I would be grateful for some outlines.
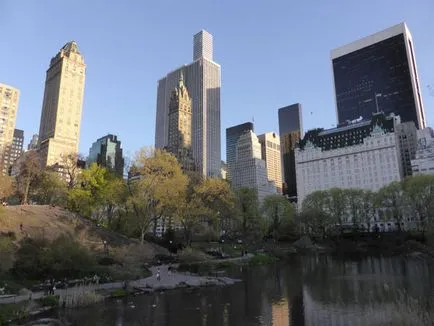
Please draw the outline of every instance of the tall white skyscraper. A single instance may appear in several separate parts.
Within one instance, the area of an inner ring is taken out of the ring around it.
[[[236,159],[232,171],[232,185],[233,189],[246,188],[256,189],[259,203],[262,203],[265,197],[269,195],[276,194],[277,190],[274,182],[269,180],[267,170],[266,163],[262,158],[261,149],[261,145],[256,134],[252,131],[247,131],[239,137],[236,149]]]
[[[178,84],[182,74],[192,102],[192,152],[197,170],[206,176],[220,176],[221,158],[220,121],[220,92],[221,84],[220,65],[213,61],[213,36],[204,30],[194,36],[193,57],[194,61],[171,72],[158,81],[156,119],[155,148],[164,148],[168,146],[169,124],[169,107],[171,94]]]

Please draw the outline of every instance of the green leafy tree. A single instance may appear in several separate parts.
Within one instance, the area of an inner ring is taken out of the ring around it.
[[[361,194],[360,218],[360,222],[366,224],[366,228],[368,232],[370,232],[372,227],[372,224],[376,217],[376,208],[377,210],[376,201],[376,193],[372,191],[368,190],[363,190]]]
[[[407,198],[405,193],[401,182],[395,181],[384,187],[379,190],[378,195],[378,205],[380,209],[385,209],[391,213],[393,220],[398,224],[398,230],[403,229],[401,224],[404,219],[404,208],[407,204]]]
[[[346,189],[342,191],[346,202],[348,206],[348,212],[351,218],[353,225],[354,229],[357,230],[362,222],[362,215],[364,195],[364,191],[360,189]]]
[[[69,191],[68,198],[68,204],[71,209],[81,214],[82,215],[90,218],[95,211],[103,207],[105,203],[105,199],[107,194],[108,180],[109,172],[104,168],[99,166],[95,163],[92,163],[88,169],[83,169],[77,181],[77,186]]]
[[[224,180],[215,178],[207,178],[195,186],[194,190],[196,195],[201,202],[203,206],[207,208],[207,216],[210,222],[217,221],[220,227],[220,231],[223,227],[223,222],[231,217],[234,213],[235,201],[235,197],[234,193],[230,187],[229,183]]]
[[[309,232],[313,233],[315,235],[319,235],[323,238],[327,237],[332,226],[335,222],[335,220],[332,216],[327,209],[328,204],[328,197],[329,195],[327,191],[315,191],[307,196],[303,201],[302,205],[302,209],[300,218],[306,226]]]
[[[241,227],[241,232],[245,240],[251,236],[257,236],[259,232],[260,218],[260,213],[259,204],[258,200],[257,193],[254,189],[250,188],[241,188],[236,191],[236,206],[238,213],[240,223]]]
[[[403,182],[403,189],[407,198],[409,199],[408,203],[411,211],[411,215],[419,220],[421,229],[423,234],[432,223],[434,218],[434,175],[417,175],[406,178]]]
[[[326,202],[326,210],[330,215],[333,219],[333,222],[338,224],[341,234],[343,233],[344,225],[346,221],[345,217],[347,212],[348,205],[347,198],[343,189],[337,188],[333,188],[327,191]]]
[[[267,220],[267,229],[269,235],[273,236],[274,240],[278,240],[280,230],[285,224],[289,224],[292,220],[295,214],[295,209],[293,205],[284,197],[280,195],[270,195],[265,198],[262,207],[262,211]]]
[[[143,244],[145,235],[149,230],[152,224],[159,218],[163,216],[172,214],[178,205],[182,203],[187,185],[187,177],[183,174],[180,166],[174,156],[162,150],[142,149],[138,154],[130,172],[133,177],[129,179],[127,186],[129,194],[128,202],[134,217],[133,222],[133,227],[139,231],[141,241]]]

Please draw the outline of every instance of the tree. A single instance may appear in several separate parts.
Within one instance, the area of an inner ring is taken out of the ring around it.
[[[373,192],[369,190],[363,190],[361,194],[360,218],[360,222],[366,224],[367,228],[367,231],[370,232],[371,230],[371,225],[376,216],[376,194]]]
[[[259,210],[259,206],[257,194],[256,190],[251,188],[241,188],[236,191],[236,205],[238,212],[239,219],[241,223],[241,231],[244,239],[247,239],[250,234],[255,235],[257,230],[258,230],[260,217]]]
[[[161,217],[174,212],[179,204],[185,193],[187,184],[187,178],[183,173],[175,157],[167,152],[160,150],[147,149],[145,148],[138,153],[130,172],[131,176],[127,184],[129,195],[128,203],[134,215],[135,219],[134,223],[136,228],[140,231],[140,239],[143,244],[145,235],[149,230],[151,224]]]
[[[328,192],[319,190],[321,191],[316,191],[308,195],[303,201],[302,206],[302,210],[300,218],[303,220],[309,231],[315,235],[319,235],[323,238],[327,237],[329,229],[334,222],[334,219],[331,215],[327,210]]]
[[[80,186],[70,189],[68,196],[68,206],[73,210],[80,213],[82,215],[90,218],[96,210],[104,206],[108,183],[107,178],[109,174],[105,168],[99,166],[95,163],[92,163],[88,169],[83,169],[76,182]]]
[[[398,226],[398,230],[403,229],[401,224],[404,218],[403,209],[407,204],[406,195],[403,189],[402,182],[394,181],[388,185],[381,188],[378,193],[378,205],[380,209],[385,209],[391,212],[393,218]]]
[[[61,205],[66,203],[67,195],[67,190],[65,181],[61,177],[57,172],[49,170],[43,170],[37,177],[35,181],[34,188],[32,192],[32,198],[36,200],[39,204],[56,204]]]
[[[220,229],[222,229],[222,222],[226,219],[233,215],[235,204],[235,196],[228,182],[224,180],[215,178],[207,178],[195,186],[194,192],[204,207],[208,208],[207,211],[207,216],[210,222],[218,220],[220,223]]]
[[[268,229],[268,234],[273,236],[274,240],[278,240],[279,230],[284,223],[288,224],[293,218],[295,214],[295,209],[293,205],[284,197],[280,195],[270,195],[265,198],[262,207],[262,211],[267,219]]]
[[[19,172],[16,178],[17,191],[21,200],[22,204],[28,204],[28,197],[31,185],[37,178],[40,173],[41,173],[40,158],[36,151],[30,151],[25,154],[25,158],[20,163],[19,168]]]
[[[65,154],[61,155],[61,160],[60,158],[59,166],[61,169],[63,174],[65,174],[67,181],[68,185],[68,189],[72,189],[77,185],[79,174],[80,176],[80,171],[81,171],[78,165],[78,161],[82,159],[77,153],[72,153],[68,154]]]
[[[358,229],[360,225],[362,217],[362,209],[364,197],[364,191],[360,189],[345,189],[342,194],[346,197],[345,200],[347,202],[348,208],[349,213],[351,217],[354,229]]]
[[[328,213],[339,226],[341,234],[343,233],[344,219],[345,214],[347,210],[347,199],[345,195],[345,191],[339,188],[333,188],[328,190],[325,202],[325,208]]]
[[[0,173],[0,201],[5,200],[13,193],[13,185],[12,178],[8,176],[4,175]]]
[[[422,232],[425,232],[429,224],[433,222],[434,214],[434,175],[418,175],[406,178],[403,182],[403,189],[405,192],[405,196],[409,199],[408,203],[411,210],[411,214],[418,218]]]
[[[118,223],[120,222],[119,219],[121,217],[121,213],[126,210],[125,204],[128,199],[128,193],[126,181],[108,172],[107,179],[107,184],[103,195],[104,207],[105,216],[107,220],[107,225],[113,227],[115,214],[117,212],[118,219]]]

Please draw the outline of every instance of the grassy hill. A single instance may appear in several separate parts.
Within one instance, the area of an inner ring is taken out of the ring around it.
[[[62,235],[65,235],[74,239],[87,248],[97,256],[103,255],[104,251],[104,241],[108,242],[110,256],[120,263],[118,268],[120,273],[128,271],[132,274],[140,274],[139,270],[141,265],[146,262],[150,262],[156,254],[168,254],[167,250],[155,244],[151,243],[140,244],[138,240],[129,238],[96,225],[92,222],[77,215],[61,208],[41,205],[22,205],[20,206],[0,207],[0,240],[8,238],[12,239],[15,249],[18,245],[20,240],[25,237],[36,238],[43,238],[52,241]],[[13,255],[11,255],[11,261],[6,267],[6,259],[3,259],[0,269],[6,269],[10,268],[13,261]],[[14,237],[8,237],[8,234],[14,233]],[[22,231],[20,226],[22,223]]]

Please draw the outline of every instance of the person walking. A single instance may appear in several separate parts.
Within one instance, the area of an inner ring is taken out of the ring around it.
[[[157,270],[156,277],[159,282],[161,280],[161,276],[160,269],[158,266]]]

